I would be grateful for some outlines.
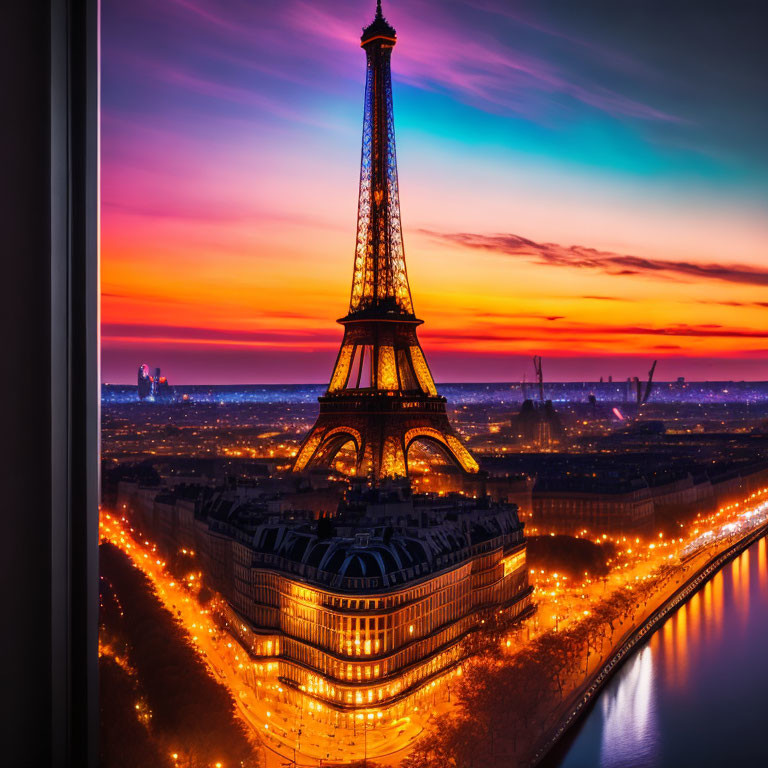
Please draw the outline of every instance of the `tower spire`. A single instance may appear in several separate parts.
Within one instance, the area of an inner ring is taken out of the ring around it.
[[[356,250],[349,314],[379,312],[414,315],[406,270],[401,228],[390,66],[391,53],[396,41],[396,31],[383,17],[378,1],[375,20],[363,30],[361,45],[366,52],[367,62]]]

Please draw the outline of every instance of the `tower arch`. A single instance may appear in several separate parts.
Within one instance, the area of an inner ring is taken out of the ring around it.
[[[338,426],[327,429],[321,427],[310,433],[304,442],[294,465],[295,471],[301,463],[301,469],[310,468],[317,466],[330,466],[338,452],[346,445],[351,442],[354,446],[356,457],[356,463],[360,463],[363,437],[358,430],[345,426]]]
[[[475,459],[455,434],[428,427],[418,427],[408,431],[405,436],[405,454],[407,467],[409,451],[415,442],[425,442],[437,447],[440,451],[452,464],[468,473],[478,472],[479,467]]]

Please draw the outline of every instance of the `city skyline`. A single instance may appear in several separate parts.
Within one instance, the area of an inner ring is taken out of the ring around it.
[[[428,321],[421,336],[437,381],[508,381],[531,375],[530,354],[543,354],[549,380],[642,377],[652,358],[659,358],[658,378],[764,379],[768,364],[760,289],[768,282],[761,260],[768,238],[761,210],[768,187],[766,153],[760,142],[761,106],[749,100],[760,79],[748,69],[757,33],[736,13],[728,23],[747,36],[737,44],[718,27],[667,14],[662,35],[645,16],[629,20],[600,9],[600,24],[518,2],[512,12],[499,3],[405,3],[390,1],[383,8],[398,30],[398,55],[393,65],[404,238],[416,313]],[[326,381],[342,336],[333,320],[345,312],[354,242],[361,91],[357,19],[367,19],[374,3],[284,3],[255,8],[248,4],[177,1],[161,5],[104,3],[102,150],[102,259],[103,381],[132,382],[139,362],[158,361],[172,383],[285,383]],[[687,38],[679,47],[673,37],[685,20]],[[702,66],[699,46],[708,43],[711,61]]]

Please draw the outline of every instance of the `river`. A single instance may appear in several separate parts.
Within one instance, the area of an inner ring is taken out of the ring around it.
[[[594,706],[545,763],[550,768],[669,768],[723,766],[768,766],[768,741],[765,730],[768,717],[768,547],[764,537],[729,563],[674,613],[614,676],[594,702]]]

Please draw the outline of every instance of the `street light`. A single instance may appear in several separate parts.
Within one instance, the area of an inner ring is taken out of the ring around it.
[[[295,744],[293,748],[293,761],[294,767],[297,766],[296,753],[297,755],[297,748],[300,744],[300,739],[302,732],[301,728],[299,728],[297,734],[297,739]]]

